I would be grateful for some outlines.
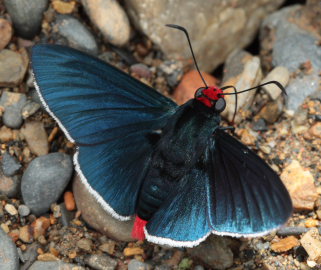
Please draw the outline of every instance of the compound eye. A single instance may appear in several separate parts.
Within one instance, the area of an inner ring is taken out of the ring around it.
[[[224,110],[226,107],[226,100],[225,102],[224,98],[219,98],[216,102],[214,106],[215,111],[219,112],[219,113],[223,111],[224,111]]]
[[[199,98],[204,96],[203,91],[205,88],[203,87],[199,88],[195,93],[195,98]]]

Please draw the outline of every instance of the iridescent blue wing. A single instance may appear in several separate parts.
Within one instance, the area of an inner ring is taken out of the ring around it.
[[[288,219],[292,213],[292,203],[288,192],[277,174],[259,157],[252,151],[233,137],[222,131],[217,131],[214,137],[210,139],[209,152],[209,161],[208,172],[211,178],[210,189],[209,220],[213,229],[213,233],[221,235],[226,235],[239,237],[244,236],[256,236],[263,235],[283,225]]]
[[[169,193],[168,197],[164,203],[148,222],[145,228],[146,239],[151,242],[164,245],[168,245],[178,247],[192,247],[197,245],[205,239],[212,231],[208,218],[209,190],[209,182],[210,180],[206,171],[195,168],[179,181],[174,183],[173,182],[169,183],[171,192]]]
[[[32,65],[38,93],[46,109],[57,121],[69,140],[80,146],[75,158],[76,167],[88,189],[93,193],[104,208],[116,217],[123,220],[129,219],[129,215],[134,215],[137,196],[152,149],[152,145],[148,137],[150,133],[162,127],[171,115],[175,112],[177,105],[173,102],[150,87],[131,77],[125,73],[96,58],[71,48],[55,45],[38,45],[32,48]],[[118,199],[121,193],[122,199]]]
[[[177,183],[171,183],[171,192],[165,202],[146,225],[146,238],[151,242],[179,247],[192,247],[203,241],[210,233],[237,237],[258,236],[263,235],[283,225],[292,214],[292,204],[289,194],[278,176],[265,162],[252,151],[233,137],[222,131],[218,130],[213,137],[209,139],[209,144],[199,168],[193,170]]]

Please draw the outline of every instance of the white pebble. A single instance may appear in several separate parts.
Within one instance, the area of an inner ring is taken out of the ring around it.
[[[261,84],[271,81],[278,81],[284,88],[288,84],[289,78],[289,73],[288,69],[282,66],[277,66],[279,67],[276,67],[269,73],[267,75],[261,82]],[[273,84],[269,84],[262,87],[270,96],[273,100],[276,100],[280,95],[282,93],[280,89],[277,85]]]
[[[6,204],[4,208],[5,208],[5,209],[9,214],[13,216],[18,214],[18,212],[16,208],[15,209],[14,205],[10,204]]]

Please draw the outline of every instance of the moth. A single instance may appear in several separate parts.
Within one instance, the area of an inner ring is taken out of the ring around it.
[[[240,237],[261,236],[283,225],[292,214],[292,204],[289,194],[278,176],[265,161],[231,135],[222,127],[220,113],[225,109],[224,88],[206,85],[196,90],[195,97],[180,106],[155,90],[114,67],[92,56],[71,48],[55,45],[35,45],[32,50],[32,68],[35,80],[35,86],[42,102],[49,114],[55,119],[70,141],[76,144],[77,148],[74,158],[75,168],[85,186],[105,210],[115,218],[124,221],[135,218],[133,234],[136,238],[145,238],[150,242],[178,247],[194,247],[212,234]],[[187,31],[178,25],[168,25],[186,32],[190,44]]]

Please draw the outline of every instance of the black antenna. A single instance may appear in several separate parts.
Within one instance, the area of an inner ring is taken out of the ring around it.
[[[223,93],[219,95],[233,95],[238,94],[249,91],[256,89],[265,85],[272,84],[274,84],[278,86],[279,88],[283,93],[283,94],[287,95],[285,88],[282,85],[282,84],[277,81],[271,81],[264,83],[260,85],[258,85],[254,87],[237,92],[233,93]],[[224,90],[228,88],[235,88],[232,86],[226,86],[220,89]]]
[[[201,78],[207,89],[208,87],[208,86],[201,73],[197,64],[197,63],[192,47],[188,32],[187,31],[184,27],[178,25],[172,24],[166,24],[166,26],[172,28],[180,30],[184,32],[187,38],[189,45],[194,61],[196,67],[198,72],[199,72]]]

